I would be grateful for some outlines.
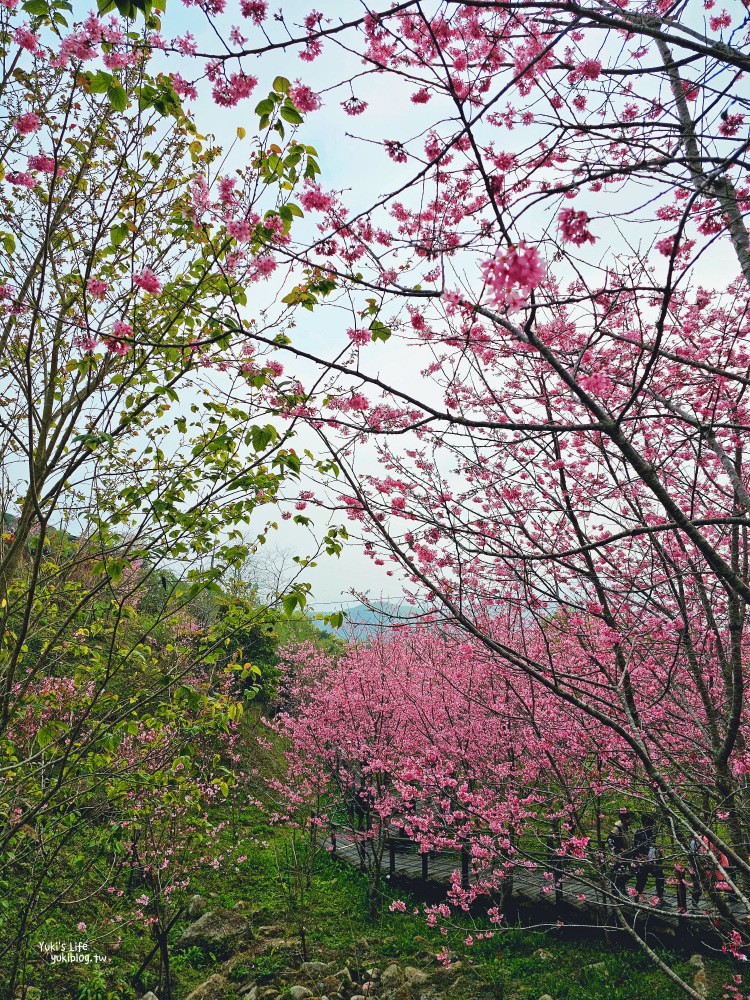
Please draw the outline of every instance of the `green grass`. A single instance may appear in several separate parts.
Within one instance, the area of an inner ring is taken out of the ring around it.
[[[324,852],[318,853],[303,913],[291,903],[283,882],[295,833],[270,825],[257,809],[246,809],[222,834],[228,859],[220,871],[208,868],[193,880],[187,894],[201,893],[209,908],[234,907],[240,900],[255,929],[272,924],[274,932],[258,937],[227,974],[233,988],[251,979],[283,991],[290,980],[280,981],[280,975],[301,961],[299,926],[304,924],[309,959],[336,963],[334,968],[348,967],[356,978],[373,965],[381,969],[394,960],[429,972],[431,985],[449,1000],[536,1000],[546,992],[556,1000],[679,1000],[685,994],[640,952],[601,941],[564,939],[565,930],[546,933],[515,928],[500,929],[492,939],[467,948],[462,940],[487,926],[467,919],[451,921],[447,937],[411,911],[420,906],[386,881],[382,911],[375,921],[368,920],[366,879],[362,873]],[[143,928],[122,927],[122,945],[110,955],[112,964],[94,969],[35,966],[27,983],[41,988],[43,1000],[134,1000],[135,994],[129,981],[153,943]],[[193,947],[182,953],[174,947],[188,921],[185,916],[171,932],[175,1000],[183,1000],[192,989],[221,967],[215,958]],[[101,893],[76,906],[75,914],[61,910],[53,914],[43,936],[51,940],[81,937],[74,925],[82,919],[91,927],[102,927],[112,915],[112,898]],[[731,960],[706,960],[711,1000],[721,1000],[728,995],[722,987],[737,972]],[[691,984],[695,970],[687,966],[686,957],[663,953],[662,958]],[[282,773],[275,746],[259,766],[266,773]],[[434,956],[447,945],[455,956],[455,967],[445,972]],[[406,914],[389,912],[388,903],[400,897],[408,904]],[[156,987],[155,967],[142,976],[148,990]],[[269,938],[283,938],[290,946],[268,946]],[[242,865],[231,861],[242,853],[248,856]]]
[[[355,869],[323,853],[318,858],[304,918],[309,958],[348,966],[356,977],[373,965],[382,969],[392,961],[421,968],[430,973],[435,988],[453,1000],[536,1000],[546,992],[558,1000],[677,1000],[685,995],[639,952],[594,941],[560,939],[557,932],[546,933],[515,928],[500,930],[492,940],[465,947],[461,940],[478,929],[468,919],[452,925],[447,939],[410,910],[416,903],[407,899],[408,913],[390,913],[385,899],[381,914],[375,922],[367,919],[365,877]],[[288,833],[270,830],[257,818],[245,817],[251,846],[242,845],[249,860],[230,873],[210,871],[190,888],[204,896],[209,907],[231,907],[242,900],[254,927],[274,925],[272,936],[292,941],[292,947],[265,949],[260,938],[228,976],[233,986],[251,979],[283,989],[276,977],[301,960],[297,915],[290,910],[278,868],[284,861]],[[112,964],[104,969],[45,970],[46,980],[29,979],[42,988],[42,1000],[75,999],[77,991],[88,1000],[128,1000],[135,996],[129,985],[130,976],[152,942],[141,931],[125,930],[121,949],[112,956]],[[183,1000],[189,991],[218,969],[220,964],[194,947],[183,953],[174,952],[175,1000]],[[730,980],[734,971],[729,961],[706,961],[712,998],[726,996],[721,984]],[[434,957],[447,942],[460,964],[446,973]],[[682,959],[665,953],[663,957],[691,983],[694,970]],[[91,920],[103,915],[107,900],[92,905]],[[95,989],[94,976],[104,971],[106,989]],[[188,920],[176,925],[172,937],[175,943]],[[143,977],[149,989],[157,985],[153,972]],[[268,847],[259,846],[262,839],[270,842]]]
[[[491,941],[482,941],[469,948],[462,943],[468,932],[478,929],[470,920],[452,924],[448,938],[426,925],[425,918],[410,911],[417,904],[407,899],[407,914],[389,912],[386,898],[380,917],[373,922],[367,920],[365,876],[355,869],[324,853],[318,858],[305,920],[309,958],[346,965],[356,974],[373,965],[382,968],[392,961],[414,965],[434,975],[434,985],[453,1000],[501,1000],[535,1000],[546,992],[556,1000],[676,1000],[686,995],[639,951],[595,941],[559,939],[558,932],[547,933],[514,928],[501,930]],[[256,846],[250,849],[249,859],[231,881],[220,873],[208,875],[200,891],[214,895],[210,905],[232,906],[240,899],[247,902],[255,926],[266,924],[283,925],[284,935],[297,943],[296,959],[300,959],[296,928],[280,881],[279,862],[283,863],[286,833],[259,825],[255,829]],[[248,970],[260,981],[269,982],[289,965],[289,953],[270,952],[249,963]],[[734,973],[730,962],[705,960],[713,997],[724,997],[723,985]],[[434,956],[447,942],[461,964],[452,972],[444,972]],[[686,957],[662,953],[662,957],[691,984],[695,970],[687,965]],[[207,977],[204,969],[201,976],[190,975],[191,985]],[[269,848],[257,847],[257,840],[270,840]],[[406,898],[402,892],[394,892],[390,898]]]

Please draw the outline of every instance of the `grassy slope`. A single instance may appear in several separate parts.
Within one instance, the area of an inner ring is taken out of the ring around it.
[[[547,992],[556,1000],[674,1000],[685,995],[640,953],[601,942],[563,940],[554,934],[507,929],[469,949],[461,943],[473,925],[455,926],[447,939],[412,913],[390,913],[385,899],[381,917],[373,924],[366,919],[366,879],[359,872],[321,851],[318,855],[304,914],[309,958],[347,965],[354,973],[375,966],[382,970],[391,960],[421,968],[432,974],[431,984],[449,1000],[535,1000]],[[251,948],[230,977],[239,985],[250,978],[282,988],[281,974],[301,962],[297,917],[285,888],[291,838],[289,830],[270,826],[258,809],[246,809],[223,834],[230,857],[248,856],[241,865],[229,860],[219,872],[208,868],[193,879],[189,892],[201,893],[209,907],[243,905],[255,928],[273,925]],[[103,991],[94,986],[97,970],[38,966],[28,981],[42,988],[42,1000],[61,1000],[78,996],[83,1000],[129,1000],[135,996],[129,985],[133,973],[152,945],[144,929],[122,927],[123,943],[105,970],[107,986]],[[75,906],[75,913],[60,911],[43,936],[48,939],[81,938],[74,925],[83,918],[90,927],[104,926],[112,899],[104,894]],[[174,952],[175,999],[184,1000],[190,990],[220,968],[214,958],[194,952],[184,955]],[[736,971],[729,960],[706,961],[712,999],[728,996],[722,987]],[[267,750],[253,747],[254,762],[261,775],[283,774],[282,755],[276,740]],[[433,957],[447,943],[462,964],[445,973]],[[669,955],[668,961],[692,983],[693,971],[684,960]],[[188,920],[183,918],[170,936],[175,944]],[[144,978],[151,989],[157,982],[150,970]],[[282,938],[288,942],[287,947],[267,943]],[[407,898],[395,886],[391,898]]]
[[[413,965],[435,974],[434,985],[452,1000],[477,1000],[490,997],[506,1000],[535,1000],[546,992],[558,1000],[669,1000],[685,996],[640,953],[603,943],[558,940],[545,933],[511,929],[469,949],[460,945],[467,929],[456,927],[448,942],[458,952],[461,966],[445,974],[433,957],[447,940],[413,914],[390,913],[385,905],[377,923],[366,921],[366,880],[358,871],[323,853],[318,859],[306,916],[309,958],[346,964],[355,972],[375,965],[382,968],[392,961]],[[294,918],[290,912],[280,877],[285,865],[285,834],[255,825],[256,838],[268,841],[269,847],[255,846],[234,880],[220,874],[205,878],[202,891],[216,895],[210,903],[231,907],[239,900],[246,900],[256,925],[284,925],[284,935],[295,941],[296,952],[270,951],[247,963],[246,971],[269,977],[300,958]],[[722,987],[733,972],[725,961],[706,961],[713,998],[726,995]],[[178,961],[181,983],[177,996],[183,997],[188,987],[206,978],[206,969],[194,970]],[[691,983],[694,971],[683,961],[669,955],[669,960]],[[403,899],[403,891],[392,895]],[[601,963],[603,968],[586,968]]]

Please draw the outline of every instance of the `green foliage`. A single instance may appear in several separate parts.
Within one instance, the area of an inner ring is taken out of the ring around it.
[[[171,962],[175,967],[188,966],[193,969],[202,969],[209,965],[215,960],[216,957],[206,952],[198,946],[191,946],[176,953],[172,958]]]
[[[153,3],[152,0],[97,0],[97,7],[99,15],[104,15],[115,10],[124,18],[135,19],[140,12],[146,19],[150,18],[153,10],[163,10],[165,5],[163,1],[160,3]]]
[[[87,972],[85,981],[78,986],[75,993],[75,1000],[117,1000],[121,995],[119,991],[109,990],[104,972],[101,967],[95,965],[87,967],[90,971]]]
[[[251,965],[252,971],[261,983],[266,982],[274,976],[287,968],[288,964],[288,957],[283,954],[273,953],[259,956]]]
[[[24,292],[7,326],[13,330],[0,354],[3,416],[0,444],[4,482],[0,546],[0,867],[0,975],[11,993],[39,963],[38,942],[76,933],[65,908],[72,899],[90,900],[107,926],[123,915],[163,932],[183,902],[190,877],[211,853],[221,821],[208,813],[212,800],[232,811],[240,792],[235,769],[247,703],[257,694],[273,692],[280,615],[224,585],[268,534],[244,541],[249,522],[302,472],[302,461],[272,423],[278,392],[261,360],[246,374],[238,362],[249,335],[230,320],[248,303],[244,283],[223,265],[238,246],[223,217],[197,222],[192,211],[194,186],[204,181],[221,150],[186,116],[168,77],[149,75],[147,62],[115,71],[74,72],[43,58],[18,64],[3,82],[8,105],[42,108],[58,172],[28,188],[3,184],[0,283]],[[288,80],[275,80],[272,135],[254,138],[248,162],[239,170],[264,220],[243,247],[249,259],[269,248],[279,218],[286,232],[303,213],[291,198],[306,172],[318,170],[315,151],[283,135],[301,117],[287,97]],[[91,967],[54,996],[104,1000],[114,981]],[[65,25],[66,0],[28,0],[24,9],[35,25]],[[101,0],[100,11],[153,18],[158,4]],[[116,317],[127,317],[126,333],[112,332]],[[142,941],[129,956],[136,966],[143,957]],[[304,605],[305,587],[297,584],[295,607]],[[17,156],[12,135],[4,166]],[[148,268],[152,288],[137,283]],[[74,135],[59,124],[75,119]]]

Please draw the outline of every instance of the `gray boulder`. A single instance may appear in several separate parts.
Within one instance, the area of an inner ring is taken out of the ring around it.
[[[186,948],[196,946],[220,958],[227,957],[244,940],[250,936],[250,924],[242,914],[232,910],[218,909],[204,914],[184,931],[178,942],[178,948]]]
[[[407,965],[404,969],[404,980],[410,985],[423,985],[429,981],[429,975],[422,970]]]
[[[385,968],[381,976],[381,983],[384,988],[392,988],[398,986],[404,978],[399,966],[393,963]]]
[[[327,963],[316,961],[309,961],[303,963],[301,966],[301,972],[306,975],[313,977],[321,976],[327,973],[329,969],[329,965]]]
[[[230,993],[231,986],[225,977],[219,974],[215,974],[189,994],[186,1000],[226,1000]]]

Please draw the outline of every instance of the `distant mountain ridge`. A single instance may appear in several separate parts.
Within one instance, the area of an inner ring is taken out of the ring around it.
[[[342,607],[346,617],[344,623],[339,628],[334,628],[319,619],[311,619],[317,627],[347,640],[365,640],[373,637],[384,629],[400,622],[414,614],[414,609],[404,603],[398,604],[392,602],[374,601],[372,608],[360,603],[347,607]]]

